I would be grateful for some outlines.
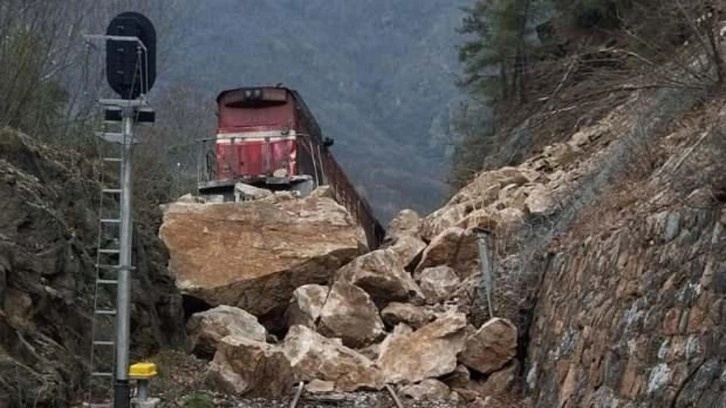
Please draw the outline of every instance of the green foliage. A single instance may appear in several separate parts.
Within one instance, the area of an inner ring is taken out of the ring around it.
[[[547,5],[546,0],[480,0],[472,7],[463,9],[467,12],[458,33],[473,35],[473,39],[465,42],[459,48],[459,59],[463,64],[464,80],[459,84],[472,93],[485,96],[493,106],[509,98],[524,99],[526,90],[525,74],[530,56],[535,50],[536,46],[530,39],[532,32],[532,22],[542,7]]]
[[[185,408],[213,408],[215,407],[213,399],[209,395],[200,392],[196,392],[192,394],[184,401],[183,406]]]
[[[571,27],[576,28],[590,29],[595,27],[607,29],[614,29],[619,27],[621,22],[618,18],[618,14],[623,12],[630,8],[631,4],[631,0],[554,0],[554,4],[561,13],[564,19]]]

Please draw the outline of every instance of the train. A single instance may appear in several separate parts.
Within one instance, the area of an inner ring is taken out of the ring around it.
[[[324,136],[318,123],[298,91],[281,85],[232,88],[221,91],[216,98],[217,112],[216,136],[202,140],[198,170],[198,194],[203,195],[222,195],[227,200],[233,200],[235,185],[243,184],[275,191],[293,191],[304,197],[319,186],[328,186],[335,200],[346,208],[365,231],[368,247],[374,249],[380,246],[385,236],[385,230],[375,216],[367,200],[358,193],[332,154],[333,139]]]

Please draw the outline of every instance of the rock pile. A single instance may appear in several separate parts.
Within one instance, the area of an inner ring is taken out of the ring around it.
[[[382,390],[386,384],[394,385],[402,397],[418,400],[443,400],[470,403],[494,405],[496,397],[512,388],[516,369],[517,328],[508,320],[495,318],[478,327],[471,326],[461,299],[476,272],[478,253],[472,249],[461,250],[462,242],[471,236],[470,231],[457,227],[444,230],[427,245],[421,235],[423,222],[416,213],[406,209],[392,221],[384,247],[350,259],[331,270],[319,264],[315,273],[330,279],[322,283],[305,276],[282,280],[268,280],[253,303],[238,301],[239,292],[215,299],[229,303],[194,315],[187,324],[193,351],[196,355],[212,360],[206,375],[208,384],[217,390],[240,395],[278,397],[291,394],[296,383],[305,380],[308,393],[345,392]],[[284,316],[285,330],[277,342],[256,319],[269,309],[259,304],[269,304],[268,293],[278,298],[287,293]],[[224,271],[224,265],[217,263],[214,268],[207,266],[204,270],[230,277],[239,269]],[[169,235],[170,227],[165,232],[168,241],[182,241]],[[195,214],[219,211],[195,208]],[[291,289],[291,283],[312,279]],[[247,233],[245,226],[239,226],[241,235]]]

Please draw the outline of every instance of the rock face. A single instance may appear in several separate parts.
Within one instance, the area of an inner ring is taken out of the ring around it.
[[[87,371],[79,368],[86,366],[90,348],[91,325],[89,317],[93,307],[94,267],[98,229],[97,198],[99,193],[98,176],[88,159],[70,151],[57,151],[36,142],[28,136],[5,129],[0,129],[0,252],[0,389],[0,406],[12,406],[22,398],[24,402],[32,401],[39,406],[52,406],[75,399],[78,385],[87,381]],[[183,344],[184,331],[181,298],[166,271],[163,247],[153,233],[143,226],[150,221],[141,214],[136,214],[138,223],[134,224],[136,269],[133,276],[131,298],[131,359],[152,355],[162,346]],[[101,304],[111,300],[110,294],[101,292]]]
[[[501,368],[509,362],[516,355],[517,339],[517,329],[512,323],[504,319],[494,318],[483,324],[481,328],[474,333],[467,337],[464,348],[459,355],[459,360],[467,366],[483,374],[488,374]]]
[[[294,370],[301,380],[310,381],[314,379],[333,382],[337,391],[354,391],[360,389],[381,389],[383,385],[383,378],[382,374],[372,361],[353,350],[344,346],[335,340],[326,338],[304,326],[293,326],[289,331],[283,343],[283,349]]]
[[[548,274],[541,292],[541,303],[534,313],[533,335],[540,343],[539,347],[529,347],[527,378],[538,406],[564,405],[627,406],[693,406],[714,407],[726,405],[726,379],[722,362],[726,326],[724,322],[726,299],[726,237],[722,212],[717,209],[681,209],[635,217],[617,229],[597,233],[584,240],[573,238],[539,272]]]
[[[218,344],[218,351],[215,355],[207,374],[207,382],[214,388],[222,392],[253,397],[280,397],[288,395],[297,378],[287,357],[277,346],[237,336],[225,336]]]
[[[201,357],[212,359],[221,339],[227,336],[232,336],[262,342],[266,342],[267,331],[258,321],[256,317],[239,308],[222,305],[206,311],[194,314],[187,323],[187,330],[192,347],[192,352]]]
[[[336,275],[337,279],[357,285],[366,291],[378,306],[393,301],[406,301],[414,299],[423,300],[423,295],[418,286],[413,280],[409,273],[404,270],[399,256],[390,249],[378,249],[357,258],[340,269]]]
[[[402,381],[417,382],[427,378],[437,377],[453,372],[457,365],[457,354],[463,349],[465,337],[466,316],[460,313],[453,313],[444,316],[415,331],[401,325],[397,326],[389,337],[383,342],[377,364],[381,368],[387,382],[397,383]]]
[[[332,273],[360,253],[365,241],[363,233],[346,210],[332,199],[316,194],[300,199],[278,194],[264,199],[246,202],[201,204],[191,203],[175,203],[165,206],[163,223],[158,233],[170,251],[169,269],[175,274],[179,288],[185,293],[201,299],[212,305],[225,304],[239,307],[257,316],[286,307],[292,293],[299,286],[312,283],[326,283]]]
[[[383,337],[384,333],[384,326],[379,316],[378,310],[366,292],[356,286],[339,280],[332,286],[326,302],[320,313],[320,320],[318,331],[325,336],[341,338],[344,345],[354,348],[363,347]]]

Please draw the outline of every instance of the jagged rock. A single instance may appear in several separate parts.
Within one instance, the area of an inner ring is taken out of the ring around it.
[[[415,271],[417,278],[425,268],[443,265],[447,265],[454,269],[459,278],[463,280],[478,272],[479,256],[478,241],[477,236],[473,232],[456,227],[445,229],[440,235],[436,236],[424,251],[420,263],[416,266]]]
[[[426,244],[420,239],[416,237],[408,235],[403,235],[396,238],[394,242],[387,248],[394,252],[399,256],[401,265],[404,268],[408,268],[416,259],[426,247]]]
[[[460,280],[452,268],[445,265],[435,267],[427,268],[422,271],[420,275],[419,282],[420,287],[426,298],[426,303],[433,304],[448,300],[460,284]]]
[[[380,353],[380,343],[374,343],[362,348],[356,350],[361,354],[372,361],[376,361]]]
[[[391,302],[380,312],[384,323],[390,327],[396,327],[398,324],[403,323],[413,328],[417,329],[430,322],[435,317],[420,307],[407,303]]]
[[[224,393],[244,395],[251,397],[279,397],[289,394],[291,387],[296,383],[297,379],[290,362],[283,351],[277,346],[237,336],[226,336],[220,340],[217,351],[207,373],[207,382],[214,388]]]
[[[309,284],[299,287],[293,291],[293,297],[286,312],[286,319],[288,328],[294,325],[302,325],[308,327],[313,328],[328,295],[329,289],[326,285]]]
[[[0,406],[53,406],[75,400],[80,384],[88,384],[87,361],[92,332],[90,315],[93,304],[93,288],[96,271],[94,266],[98,240],[98,164],[71,149],[53,149],[22,133],[0,126]],[[134,238],[134,270],[130,294],[132,303],[130,340],[134,355],[149,355],[164,347],[181,343],[185,337],[182,298],[166,271],[163,246],[144,224],[150,222],[148,214],[135,213]],[[114,291],[100,290],[98,299],[100,308],[115,304]],[[105,348],[102,368],[110,367],[112,352]],[[113,329],[105,326],[99,335],[113,337]],[[107,236],[102,238],[101,245],[111,244]]]
[[[517,337],[517,328],[508,320],[499,318],[495,318],[488,321],[480,327],[477,331],[466,338],[465,346],[459,355],[459,361],[468,367],[484,374],[487,374],[500,369],[510,361],[516,355]]]
[[[471,377],[470,373],[467,367],[461,364],[458,364],[454,371],[441,378],[442,381],[449,387],[453,389],[456,388],[464,388],[470,383]]]
[[[450,397],[450,391],[448,386],[440,381],[433,379],[426,379],[416,384],[413,384],[403,387],[399,390],[399,394],[403,396],[418,401],[446,400]]]
[[[242,183],[235,183],[234,189],[235,201],[252,200],[264,198],[269,196],[273,194],[271,190],[256,187],[248,184]]]
[[[544,186],[541,185],[537,185],[530,190],[528,195],[524,202],[525,211],[532,214],[543,216],[549,215],[553,212],[554,202],[550,194]]]
[[[325,303],[320,313],[319,332],[328,337],[341,338],[344,345],[354,348],[363,347],[383,337],[385,333],[383,323],[379,316],[378,310],[364,290],[356,286],[343,281],[338,281],[332,287]]]
[[[305,391],[313,394],[324,393],[329,393],[335,391],[335,383],[330,381],[325,381],[314,379],[308,383],[305,387]]]
[[[498,371],[493,372],[484,380],[473,381],[466,385],[468,388],[478,393],[480,397],[496,396],[510,392],[515,382],[519,369],[519,363],[515,360],[502,369]]]
[[[379,249],[366,254],[359,257],[343,267],[337,273],[336,278],[356,285],[364,289],[378,306],[394,301],[423,300],[423,295],[419,287],[401,265],[401,259],[396,253],[389,249]]]
[[[469,203],[462,203],[458,204],[447,205],[437,210],[436,210],[424,219],[421,224],[421,237],[428,242],[430,242],[437,236],[447,229],[458,225],[463,218],[469,214],[468,209],[471,207]]]
[[[334,271],[360,254],[364,247],[365,235],[345,208],[329,198],[313,195],[300,199],[284,194],[276,194],[263,199],[236,203],[204,204],[173,203],[164,206],[163,223],[158,233],[168,248],[170,256],[169,267],[176,277],[178,287],[183,291],[212,305],[225,304],[239,307],[257,316],[286,307],[293,291],[304,284],[327,282]]]
[[[495,230],[500,224],[499,216],[495,210],[487,208],[483,208],[474,211],[462,218],[456,225],[458,227],[464,229],[473,229],[477,228],[489,230]]]
[[[419,237],[420,229],[421,219],[418,213],[410,209],[403,209],[390,221],[386,230],[386,236],[394,238],[405,236]]]
[[[417,382],[427,378],[438,377],[449,373],[455,370],[457,363],[456,355],[463,349],[465,337],[466,316],[460,313],[452,313],[426,325],[416,331],[412,331],[405,325],[398,325],[381,345],[381,351],[377,363],[384,375],[387,382],[396,383],[404,381],[411,382]]]
[[[291,327],[283,343],[283,350],[290,361],[294,370],[303,381],[310,381],[314,379],[334,382],[336,391],[350,392],[361,389],[381,389],[384,383],[382,373],[371,360],[335,340],[326,338],[304,326],[297,325]]]
[[[229,335],[262,342],[266,340],[267,331],[258,321],[256,317],[239,308],[222,305],[212,309],[192,315],[187,324],[187,329],[192,347],[192,352],[198,356],[211,359],[214,354],[221,339]]]

